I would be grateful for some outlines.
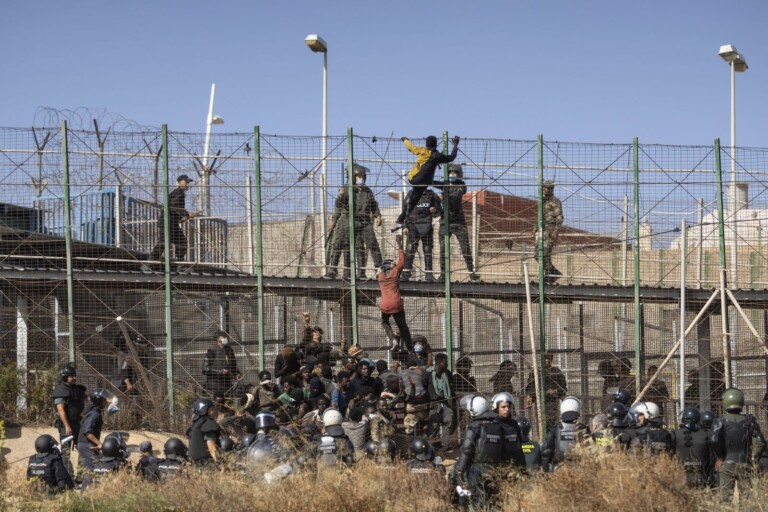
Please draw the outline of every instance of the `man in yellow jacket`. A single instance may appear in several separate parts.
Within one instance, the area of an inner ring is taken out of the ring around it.
[[[437,150],[437,138],[429,135],[426,139],[426,147],[414,146],[406,136],[401,139],[409,151],[417,156],[417,160],[408,175],[409,182],[413,187],[411,194],[405,209],[397,219],[397,223],[402,225],[410,215],[413,210],[418,204],[427,187],[435,185],[442,185],[443,181],[435,181],[434,176],[438,165],[452,162],[457,155],[460,137],[456,136],[452,138],[453,148],[450,155],[445,155]]]

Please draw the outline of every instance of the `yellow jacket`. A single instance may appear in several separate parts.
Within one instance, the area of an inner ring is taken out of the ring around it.
[[[408,150],[413,154],[417,156],[417,160],[413,167],[408,174],[408,180],[412,179],[421,169],[422,165],[428,161],[432,153],[432,150],[411,144],[407,137],[403,142]]]

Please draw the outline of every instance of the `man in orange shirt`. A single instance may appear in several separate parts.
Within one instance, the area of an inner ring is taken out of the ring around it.
[[[390,350],[395,350],[398,344],[389,321],[392,316],[400,332],[400,338],[409,352],[413,350],[410,331],[406,321],[403,300],[400,293],[400,278],[405,262],[405,254],[402,247],[402,236],[398,235],[396,239],[398,250],[397,262],[393,264],[391,259],[385,260],[380,267],[377,277],[381,293],[381,300],[380,305],[382,324],[390,341]]]

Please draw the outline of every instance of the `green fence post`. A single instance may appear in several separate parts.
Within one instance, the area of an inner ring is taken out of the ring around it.
[[[352,332],[352,345],[358,345],[358,322],[357,299],[357,279],[356,244],[355,219],[355,200],[354,185],[355,181],[354,170],[354,147],[353,128],[348,128],[348,159],[347,166],[349,218],[349,240],[350,262],[351,280],[350,289]]]
[[[642,328],[641,323],[642,319],[640,299],[640,207],[639,202],[640,198],[639,169],[639,140],[636,136],[633,140],[633,176],[634,188],[633,192],[634,212],[634,242],[633,247],[634,269],[634,320],[635,366],[636,372],[635,381],[636,389],[640,390],[643,370],[642,365]]]
[[[539,325],[540,347],[539,361],[540,383],[540,396],[538,400],[541,413],[542,422],[545,426],[541,436],[546,434],[547,419],[546,412],[546,389],[545,354],[547,346],[546,339],[546,318],[545,287],[544,246],[544,236],[543,229],[544,225],[543,204],[543,183],[544,179],[543,172],[544,165],[543,158],[543,135],[539,134],[537,138],[538,154],[538,193],[537,248],[539,268]]]
[[[720,138],[715,139],[715,158],[716,168],[718,223],[720,267],[719,271],[721,276],[719,281],[721,284],[721,312],[724,366],[725,373],[724,378],[726,388],[731,387],[730,348],[730,342],[729,337],[730,329],[726,293],[724,286],[725,279],[722,275],[727,267],[726,257],[724,208],[722,174]]]
[[[171,287],[170,238],[169,185],[169,157],[167,124],[163,124],[161,129],[162,143],[163,193],[164,209],[163,213],[164,225],[163,233],[164,241],[164,267],[165,289],[165,316],[166,338],[166,373],[169,414],[169,421],[172,425],[175,410],[174,369],[172,314],[172,291]]]
[[[64,214],[65,248],[67,289],[68,329],[68,350],[70,362],[75,362],[75,346],[74,301],[74,293],[71,228],[71,208],[69,162],[67,122],[64,120],[61,125],[62,137],[62,161],[64,184],[63,183],[64,201]]]
[[[261,191],[262,182],[261,180],[260,157],[260,126],[254,126],[254,168],[255,190],[256,242],[257,293],[258,293],[257,310],[258,360],[258,366],[261,372],[264,368],[265,363],[264,350],[264,294],[263,279],[264,275],[263,254],[262,198]]]
[[[446,354],[448,362],[448,368],[452,370],[453,366],[452,349],[452,312],[451,281],[450,277],[451,273],[451,248],[450,244],[451,236],[449,209],[449,203],[450,189],[448,165],[443,165],[443,180],[448,186],[444,188],[443,197],[444,235],[443,241],[445,250],[444,265],[445,303],[444,309],[445,339]],[[443,137],[443,153],[448,155],[448,132],[444,130]]]

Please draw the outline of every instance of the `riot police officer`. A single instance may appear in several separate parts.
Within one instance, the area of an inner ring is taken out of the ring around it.
[[[467,191],[466,184],[463,180],[463,169],[461,164],[450,163],[448,167],[449,179],[448,183],[440,182],[439,186],[443,194],[443,208],[448,214],[448,233],[457,237],[461,252],[466,264],[467,269],[471,281],[479,281],[480,277],[476,272],[475,263],[470,248],[469,239],[463,207],[463,197]],[[440,221],[438,236],[440,251],[440,263],[441,273],[440,280],[444,279],[445,269],[445,246],[444,239],[446,232],[445,213]]]
[[[497,491],[492,482],[492,472],[495,466],[508,462],[510,459],[504,451],[504,429],[498,419],[498,414],[490,410],[490,404],[486,398],[480,395],[476,395],[467,402],[467,408],[472,420],[467,429],[460,450],[460,458],[455,466],[454,479],[461,504],[461,495],[468,491],[470,504],[482,510],[489,505]]]
[[[403,271],[400,281],[409,281],[415,256],[418,251],[419,242],[421,242],[424,260],[424,280],[428,282],[434,281],[433,270],[433,246],[434,240],[433,217],[442,217],[442,208],[440,198],[430,189],[426,189],[407,220],[408,240],[407,254]],[[404,201],[403,209],[409,201],[413,191],[409,191]]]
[[[70,489],[74,489],[74,483],[70,475],[64,465],[60,453],[56,447],[57,443],[53,437],[49,435],[40,435],[35,442],[35,449],[37,453],[29,458],[27,472],[27,480],[37,478],[45,485],[49,494],[55,494]]]
[[[703,488],[708,486],[712,465],[712,453],[708,433],[700,428],[701,415],[696,407],[686,407],[683,411],[679,428],[672,433],[676,457],[683,466],[685,471],[687,486]]]
[[[634,437],[634,432],[629,427],[629,420],[628,409],[626,405],[620,402],[615,402],[608,407],[607,413],[611,423],[609,427],[604,432],[603,437],[607,436],[613,440],[613,446],[623,449],[629,449]]]
[[[218,447],[221,429],[219,425],[214,419],[216,412],[215,404],[210,399],[202,398],[196,401],[193,406],[194,415],[192,424],[186,433],[189,439],[189,454],[190,458],[194,464],[203,465],[220,462],[218,451]]]
[[[106,437],[101,445],[101,455],[92,461],[91,468],[85,474],[83,481],[84,488],[92,484],[96,484],[105,477],[124,468],[129,468],[127,448],[125,444],[119,436],[110,435]]]
[[[527,468],[527,463],[522,448],[522,431],[516,420],[513,416],[514,412],[514,398],[509,392],[500,392],[493,396],[491,402],[492,409],[497,415],[497,421],[502,425],[503,433],[503,442],[504,458],[520,468]]]
[[[342,426],[343,417],[339,411],[335,409],[327,409],[323,415],[323,432],[313,439],[313,449],[317,462],[323,466],[330,467],[341,464],[350,465],[354,462],[354,447],[349,439],[346,435]]]
[[[59,372],[61,381],[55,388],[52,395],[56,420],[54,425],[58,429],[61,446],[61,456],[63,463],[72,478],[75,474],[70,459],[71,451],[78,439],[86,397],[86,387],[76,383],[77,374],[73,364],[66,364],[61,367]]]
[[[77,440],[77,449],[79,457],[78,465],[91,469],[94,460],[96,460],[98,451],[101,449],[101,432],[103,425],[103,411],[107,404],[113,396],[110,392],[103,388],[99,388],[91,392],[89,396],[90,403],[84,417]]]
[[[282,443],[277,434],[276,421],[274,414],[268,411],[262,411],[257,414],[255,420],[257,431],[248,447],[246,459],[249,469],[263,471],[270,469],[277,462],[286,462],[291,454],[290,450]]]
[[[560,419],[549,432],[542,448],[542,463],[545,470],[554,471],[555,467],[566,459],[574,447],[585,440],[589,434],[586,426],[579,422],[581,410],[581,403],[579,399],[573,396],[568,396],[560,403]]]
[[[520,428],[522,436],[522,441],[521,446],[526,462],[526,466],[529,472],[530,473],[537,472],[542,470],[542,456],[540,443],[530,438],[531,423],[527,417],[521,416],[516,418],[516,420]]]
[[[187,448],[181,439],[175,438],[169,438],[164,445],[165,459],[159,459],[157,465],[161,480],[166,479],[178,475],[189,463],[187,456]]]
[[[434,448],[426,439],[420,438],[416,438],[410,443],[409,452],[412,457],[405,462],[406,466],[412,474],[429,474],[436,473],[442,476],[445,476],[445,467],[442,458],[436,455]]]
[[[378,442],[370,440],[364,445],[363,450],[366,457],[378,465],[393,468],[392,464],[397,454],[398,450],[396,443],[391,439],[383,439]]]
[[[739,483],[741,492],[747,491],[747,485],[742,485],[742,480],[745,484],[751,468],[753,444],[756,452],[760,453],[765,449],[766,444],[756,419],[750,414],[742,414],[744,403],[744,395],[738,388],[726,389],[722,396],[723,407],[726,411],[723,417],[719,418],[714,422],[711,434],[711,442],[717,457],[715,468],[719,471],[720,487],[720,493],[722,501],[731,501],[735,484]]]
[[[665,453],[670,454],[674,453],[675,445],[674,440],[671,432],[663,428],[663,419],[659,406],[653,402],[640,402],[638,412],[643,414],[645,421],[643,425],[635,431],[635,435],[632,442],[634,446],[649,450],[650,453],[656,455]]]

